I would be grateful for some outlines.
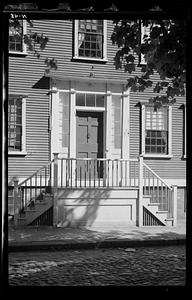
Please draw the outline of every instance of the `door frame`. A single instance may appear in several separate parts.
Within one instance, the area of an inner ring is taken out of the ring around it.
[[[71,94],[70,101],[70,132],[69,151],[69,158],[76,158],[76,115],[77,111],[88,112],[99,112],[103,113],[103,158],[105,158],[106,154],[106,113],[107,113],[105,105],[104,107],[94,107],[76,106],[76,93],[74,89],[70,94]],[[101,94],[105,96],[107,94],[99,92],[101,93],[94,92],[94,94]],[[81,92],[84,93],[86,92]]]
[[[79,109],[77,107],[76,112],[76,116],[77,118],[77,113],[79,112],[94,113],[98,113],[102,114],[103,122],[103,129],[102,127],[103,133],[103,150],[102,148],[103,157],[101,158],[106,158],[104,157],[105,155],[105,110],[101,109],[103,110],[95,110],[87,109],[89,110]],[[76,154],[77,152],[77,143],[76,145]],[[77,127],[77,123],[76,121],[76,125]],[[77,137],[76,135],[76,139],[77,141]]]

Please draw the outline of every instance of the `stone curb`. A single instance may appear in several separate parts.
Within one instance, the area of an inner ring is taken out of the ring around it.
[[[9,243],[8,247],[8,251],[11,252],[35,251],[44,251],[67,250],[76,250],[106,248],[111,248],[142,247],[163,246],[186,245],[186,239],[184,238],[182,239],[170,239],[164,240],[160,239],[146,240],[111,240],[87,242],[81,242],[71,241],[70,243],[59,241],[46,241],[42,242],[35,241],[22,243],[16,242]]]

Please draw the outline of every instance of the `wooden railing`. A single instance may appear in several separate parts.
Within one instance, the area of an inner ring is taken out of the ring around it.
[[[143,155],[139,156],[138,159],[109,159],[99,158],[95,159],[91,158],[58,158],[58,153],[56,153],[53,160],[33,174],[28,178],[19,184],[15,180],[14,193],[14,201],[17,212],[16,214],[21,214],[22,210],[29,206],[33,207],[35,201],[43,199],[44,195],[52,193],[55,197],[58,188],[64,188],[68,189],[73,188],[110,188],[133,187],[138,188],[137,214],[138,226],[143,226],[143,196],[149,196],[151,203],[157,203],[160,210],[168,212],[167,217],[171,219],[176,220],[176,196],[177,192],[176,187],[171,187],[148,166],[143,161]]]
[[[173,188],[169,185],[157,174],[147,165],[143,162],[143,195],[146,196],[150,195],[150,202],[159,204],[159,211],[167,211],[168,213],[168,218],[173,218]]]
[[[52,190],[51,191],[53,184],[53,160],[46,165],[42,167],[25,180],[19,184],[18,183],[17,190],[17,196],[19,199],[19,213],[23,213],[21,212],[28,206],[32,208],[35,204],[35,201],[40,200],[38,201],[42,200],[44,195],[47,194],[51,194]]]
[[[91,158],[60,158],[56,160],[55,169],[58,171],[53,174],[58,177],[56,181],[58,187],[73,188],[84,188],[113,187],[134,187],[138,186],[138,159],[109,159],[99,158],[95,159]]]

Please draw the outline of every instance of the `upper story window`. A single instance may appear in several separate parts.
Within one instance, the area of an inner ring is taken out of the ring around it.
[[[10,95],[8,101],[8,149],[9,153],[21,153],[25,152],[25,103],[25,99],[22,98],[22,96],[12,95]]]
[[[171,142],[172,138],[171,129],[172,131],[171,124],[171,111],[172,107],[168,106],[163,106],[155,111],[153,106],[146,105],[142,105],[142,151],[145,156],[171,156],[172,149]]]
[[[26,44],[24,43],[23,38],[24,34],[26,34],[26,21],[24,20],[17,20],[17,22],[16,24],[14,20],[10,20],[9,23],[9,52],[14,53],[26,53]]]
[[[74,58],[83,59],[93,60],[106,61],[106,21],[102,20],[75,20],[75,32],[74,47],[75,53]]]
[[[150,33],[150,26],[143,26],[142,22],[141,25],[141,44],[144,43],[145,38],[149,37]],[[146,64],[146,61],[144,57],[144,54],[140,54],[140,64]]]

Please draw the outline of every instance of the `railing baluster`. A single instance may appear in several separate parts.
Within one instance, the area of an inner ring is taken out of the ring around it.
[[[116,185],[118,188],[118,160],[116,158]]]
[[[114,185],[114,160],[112,160],[112,188]]]
[[[89,187],[91,187],[91,160],[89,160]]]
[[[61,159],[61,187],[63,187],[63,159]]]
[[[93,166],[94,170],[93,171],[94,173],[93,173],[94,187],[95,188],[95,168],[96,170],[95,166],[96,160],[94,158],[93,163],[94,163]]]
[[[110,168],[109,164],[110,160],[108,158],[107,163],[107,185],[109,188],[109,180]]]
[[[85,188],[86,186],[86,180],[87,180],[86,177],[87,165],[87,161],[84,162],[86,163],[85,166],[84,170],[85,172],[85,177],[84,175],[85,180],[84,178],[85,184]]]
[[[70,164],[71,170],[70,168],[71,172],[70,170],[71,182],[71,189],[73,186],[73,167],[72,169],[73,165],[73,159],[70,159]]]
[[[136,167],[134,163],[134,186],[136,186]]]
[[[66,158],[65,162],[66,168],[66,176],[65,174],[66,178],[66,187],[68,187],[68,161]]]
[[[77,187],[77,175],[78,177],[77,172],[77,160],[75,158],[75,187]]]
[[[80,188],[81,186],[82,174],[81,163],[80,166]]]

